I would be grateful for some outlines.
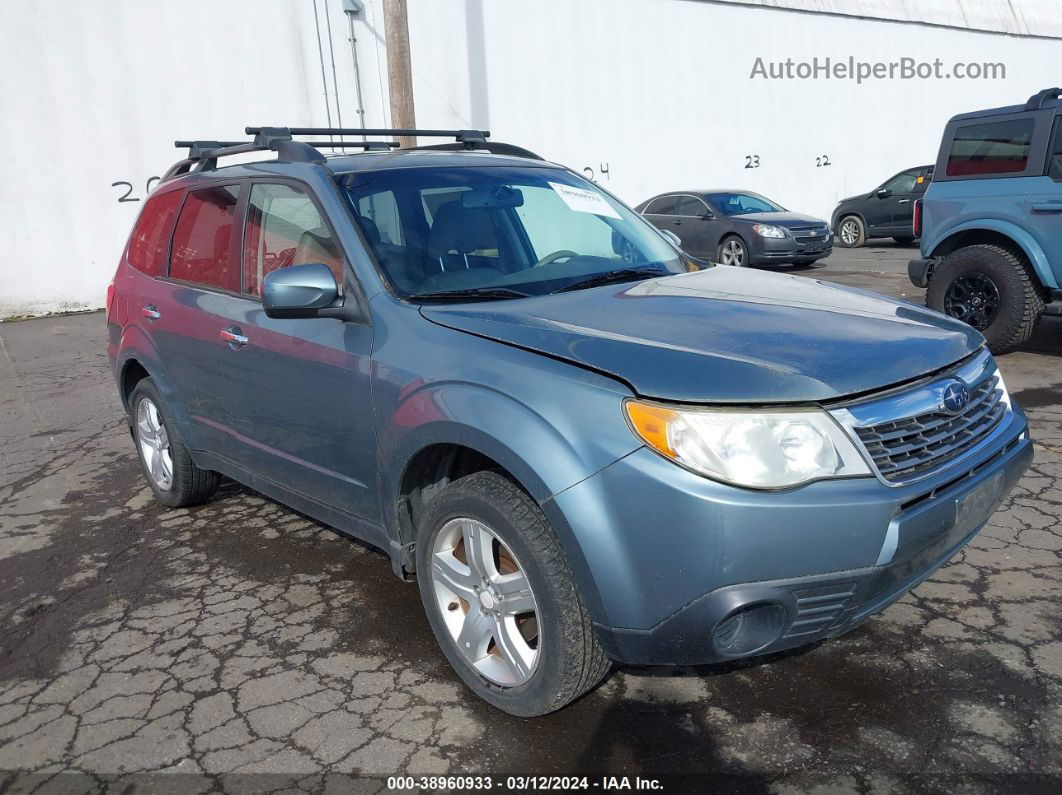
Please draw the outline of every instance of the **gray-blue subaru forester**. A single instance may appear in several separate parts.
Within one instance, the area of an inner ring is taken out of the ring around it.
[[[483,699],[515,715],[536,715],[560,708],[596,684],[614,661],[636,664],[697,664],[774,652],[837,636],[888,605],[940,567],[979,531],[1033,458],[1027,425],[977,330],[925,308],[809,279],[712,265],[691,259],[628,207],[575,172],[472,130],[450,132],[457,141],[397,150],[385,131],[247,128],[254,141],[187,141],[188,155],[167,172],[141,210],[108,295],[109,354],[147,482],[161,503],[175,508],[207,500],[223,475],[387,552],[396,575],[417,578],[429,624],[458,675]],[[265,160],[219,168],[218,159],[250,152]],[[366,150],[327,157],[322,148]]]

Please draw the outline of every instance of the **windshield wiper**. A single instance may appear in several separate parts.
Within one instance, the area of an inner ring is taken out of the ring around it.
[[[486,299],[491,300],[499,300],[529,297],[531,294],[503,287],[482,287],[476,288],[417,293],[407,296],[407,300],[416,301],[441,301]]]
[[[670,275],[668,271],[655,267],[643,268],[627,268],[595,275],[568,285],[553,292],[559,293],[584,289],[616,283],[653,278],[657,276]]]

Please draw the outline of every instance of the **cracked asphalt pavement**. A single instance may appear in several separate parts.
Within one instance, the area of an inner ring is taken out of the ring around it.
[[[491,709],[463,687],[435,646],[414,585],[396,580],[384,556],[231,482],[210,503],[194,509],[168,510],[154,501],[141,476],[104,355],[104,316],[96,313],[0,324],[0,791],[82,791],[141,785],[150,791],[381,790],[384,775],[494,774],[636,775],[665,777],[667,791],[688,792],[721,784],[759,791],[1060,791],[1062,787],[1062,358],[1062,319],[1046,319],[1030,346],[999,361],[1012,391],[1028,412],[1037,444],[1036,463],[985,529],[958,557],[906,597],[852,633],[827,644],[770,659],[716,667],[615,670],[599,688],[567,709],[540,719],[518,719]],[[894,266],[910,252],[866,249],[854,260],[838,255],[807,274],[921,299]]]

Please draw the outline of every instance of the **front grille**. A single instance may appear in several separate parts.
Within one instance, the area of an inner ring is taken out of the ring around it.
[[[858,583],[854,581],[835,582],[794,591],[793,595],[796,599],[797,615],[784,636],[788,638],[820,634],[832,626],[850,604],[858,589]]]
[[[1005,412],[1005,405],[1001,402],[1002,392],[994,375],[970,389],[970,399],[965,409],[957,415],[940,412],[933,412],[855,429],[882,477],[891,482],[905,482],[937,469],[974,447],[998,425]]]

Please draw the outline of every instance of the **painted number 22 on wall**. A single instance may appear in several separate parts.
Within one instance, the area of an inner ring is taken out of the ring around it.
[[[111,186],[125,190],[117,199],[118,202],[135,202],[140,200],[140,197],[132,195],[135,189],[133,184],[127,181],[118,181],[111,183]],[[146,181],[144,191],[145,196],[149,193],[152,187],[153,183],[159,181],[160,177],[156,176],[151,176]]]

